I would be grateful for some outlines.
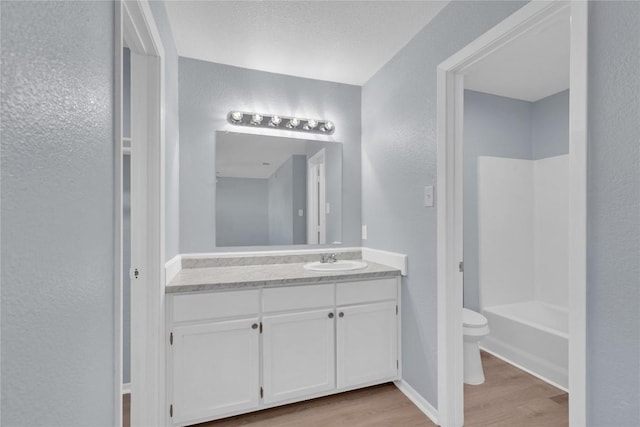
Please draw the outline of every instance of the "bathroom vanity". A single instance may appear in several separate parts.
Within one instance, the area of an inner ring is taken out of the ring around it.
[[[167,394],[170,424],[175,426],[192,424],[400,379],[400,270],[367,261],[364,268],[342,271],[313,271],[303,268],[319,256],[295,257],[254,257],[182,260],[182,269],[166,287],[167,327]]]

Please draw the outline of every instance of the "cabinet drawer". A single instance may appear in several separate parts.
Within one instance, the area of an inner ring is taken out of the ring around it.
[[[342,283],[337,284],[336,304],[339,305],[363,303],[386,300],[393,300],[397,299],[397,278],[387,278],[385,279],[380,279]]]
[[[246,315],[255,315],[259,313],[259,290],[246,290],[248,291],[217,292],[201,294],[183,295],[173,296],[173,321],[178,322],[241,316]]]
[[[332,306],[334,305],[334,284],[323,284],[321,285],[306,285],[276,288],[268,288],[263,291],[263,312],[270,312],[305,309]]]

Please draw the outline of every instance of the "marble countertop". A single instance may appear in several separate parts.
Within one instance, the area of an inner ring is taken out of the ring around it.
[[[365,279],[400,276],[400,270],[395,268],[371,262],[366,260],[367,267],[358,270],[327,272],[311,271],[303,268],[305,263],[272,264],[262,265],[227,266],[203,268],[188,268],[180,270],[177,274],[165,288],[166,294],[211,291],[229,289],[281,286],[288,286],[317,283],[329,283],[340,280]]]

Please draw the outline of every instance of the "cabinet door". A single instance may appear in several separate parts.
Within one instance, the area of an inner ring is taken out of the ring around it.
[[[298,313],[267,316],[263,317],[263,356],[264,400],[266,404],[318,393],[335,388],[335,343],[334,336],[335,321],[333,308]]]
[[[172,366],[173,393],[171,402],[173,406],[173,423],[179,423],[208,419],[235,411],[256,408],[259,402],[259,331],[257,318],[245,319],[177,327],[173,327]]]
[[[395,300],[386,302],[356,306],[339,307],[337,323],[337,379],[339,388],[349,387],[381,380],[389,380],[396,379],[398,374],[397,361],[397,325],[396,304]]]

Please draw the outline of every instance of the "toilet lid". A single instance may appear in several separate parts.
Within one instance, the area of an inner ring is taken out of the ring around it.
[[[466,327],[481,327],[486,326],[488,322],[486,318],[481,314],[471,310],[463,308],[463,325]]]

